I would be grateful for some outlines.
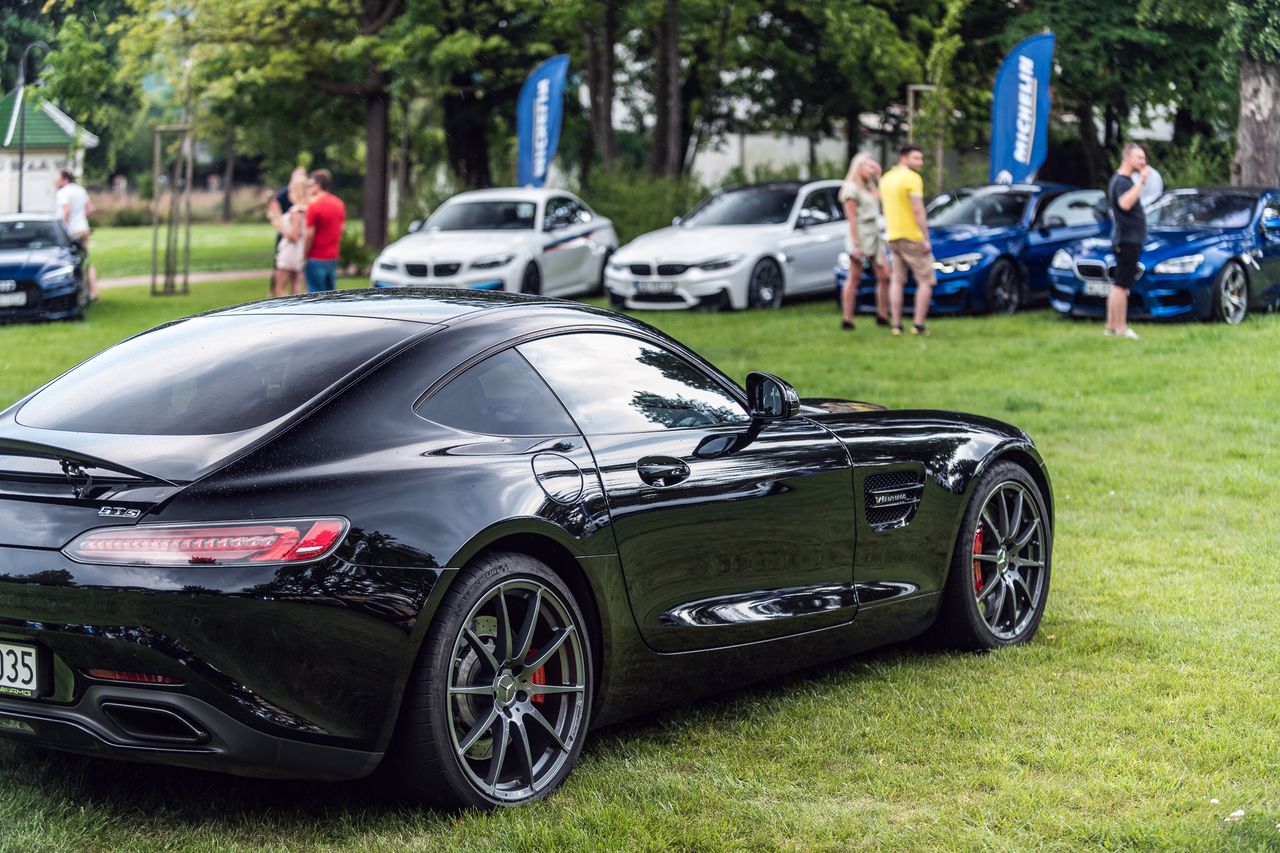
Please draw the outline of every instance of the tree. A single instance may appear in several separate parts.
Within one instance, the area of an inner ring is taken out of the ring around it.
[[[1240,52],[1240,108],[1237,135],[1237,152],[1233,168],[1233,180],[1240,185],[1273,185],[1280,181],[1280,124],[1276,121],[1280,112],[1280,0],[1235,0],[1230,5],[1229,42]]]

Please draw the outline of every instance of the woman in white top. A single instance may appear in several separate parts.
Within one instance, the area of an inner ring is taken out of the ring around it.
[[[878,183],[881,170],[875,159],[867,153],[859,153],[852,160],[839,194],[840,201],[844,204],[849,228],[846,238],[846,250],[850,257],[849,275],[842,293],[843,329],[850,330],[854,328],[854,314],[857,291],[865,265],[870,265],[876,278],[876,325],[888,326],[888,291],[889,279],[884,240],[880,229],[881,205]]]
[[[272,296],[298,295],[306,291],[303,272],[305,266],[306,206],[309,200],[309,192],[306,175],[296,175],[289,180],[288,197],[292,206],[281,214],[273,204],[270,216],[271,222],[281,236],[276,253]]]

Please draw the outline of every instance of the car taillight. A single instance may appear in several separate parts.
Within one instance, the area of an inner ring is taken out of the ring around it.
[[[327,556],[341,542],[349,523],[341,517],[278,521],[170,526],[144,525],[101,528],[84,533],[62,549],[66,556],[79,562],[98,564],[160,566],[217,566],[308,562]]]
[[[175,678],[153,674],[95,668],[84,669],[85,674],[95,679],[143,684],[172,685],[179,685],[183,684],[182,680]]]

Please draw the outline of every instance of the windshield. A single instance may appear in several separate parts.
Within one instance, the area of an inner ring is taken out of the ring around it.
[[[374,356],[422,328],[420,324],[380,319],[297,314],[193,318],[148,332],[109,348],[58,378],[25,403],[16,417],[20,423],[36,428],[107,434],[162,435],[207,435],[240,431],[265,424],[289,413]]]
[[[16,221],[0,222],[0,250],[32,250],[65,245],[60,227],[54,221]]]
[[[1006,227],[1020,224],[1031,194],[1022,192],[996,191],[971,195],[945,207],[929,217],[929,225],[934,226],[952,226],[967,225],[989,227]]]
[[[436,231],[526,230],[531,230],[535,228],[536,205],[531,201],[497,200],[493,201],[460,202],[447,204],[438,210],[426,223],[427,230]]]
[[[1256,199],[1249,196],[1229,194],[1211,194],[1190,193],[1184,194],[1167,195],[1146,212],[1148,227],[1180,228],[1246,228],[1251,220]]]
[[[728,191],[708,198],[692,211],[683,224],[694,227],[725,225],[755,225],[782,224],[788,222],[799,188],[781,187],[755,187]]]

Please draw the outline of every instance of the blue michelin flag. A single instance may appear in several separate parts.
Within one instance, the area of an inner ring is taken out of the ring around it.
[[[1055,37],[1050,31],[1023,40],[1009,52],[997,73],[993,93],[990,178],[993,183],[1010,183],[1031,181],[1044,161],[1047,153],[1050,109],[1050,82]]]
[[[518,138],[517,165],[519,186],[543,187],[550,163],[556,153],[563,114],[563,98],[569,61],[568,55],[558,55],[543,62],[535,68],[522,87],[518,100],[516,122]]]

